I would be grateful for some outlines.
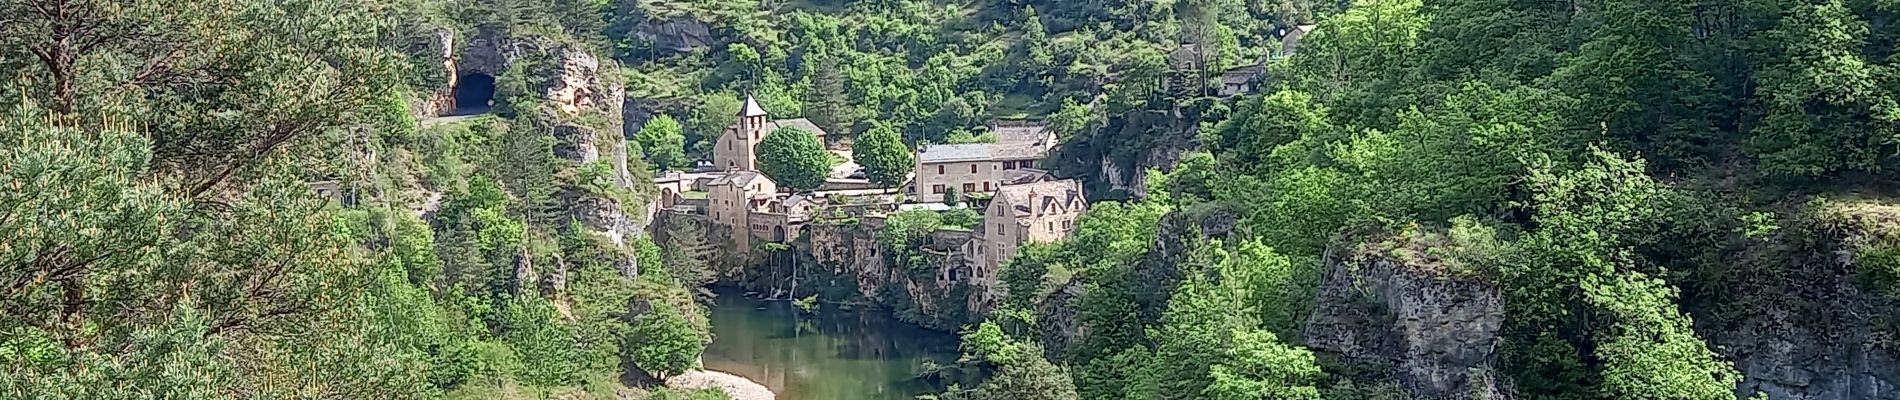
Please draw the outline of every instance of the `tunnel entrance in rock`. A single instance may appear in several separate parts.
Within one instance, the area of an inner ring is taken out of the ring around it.
[[[461,76],[458,80],[454,92],[456,108],[454,114],[459,115],[479,114],[488,112],[491,108],[495,90],[495,79],[487,74],[476,73]]]

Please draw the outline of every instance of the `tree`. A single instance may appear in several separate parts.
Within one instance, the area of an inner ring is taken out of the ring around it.
[[[1729,364],[1718,357],[1701,338],[1695,336],[1690,318],[1677,310],[1675,289],[1659,279],[1650,278],[1639,272],[1630,272],[1611,277],[1587,276],[1581,284],[1588,303],[1609,318],[1611,322],[1597,333],[1598,345],[1594,354],[1604,363],[1600,391],[1609,398],[1673,399],[1687,400],[1732,400],[1737,398],[1733,391],[1743,376]]]
[[[963,199],[959,189],[954,187],[946,188],[942,201],[946,206],[955,207],[961,207]]]
[[[1039,348],[1032,345],[1025,348],[1017,358],[1001,366],[996,375],[975,390],[975,398],[982,399],[1009,400],[1074,400],[1079,398],[1074,384],[1068,375],[1047,360],[1039,356],[1040,352]]]
[[[671,116],[662,114],[649,120],[638,132],[635,137],[636,141],[645,152],[652,165],[661,170],[690,167],[690,161],[684,153],[685,139],[680,124]]]
[[[799,191],[813,190],[824,184],[829,174],[831,165],[829,153],[814,133],[792,127],[777,129],[768,134],[758,146],[760,171],[779,185]]]
[[[844,134],[850,128],[851,116],[850,106],[847,96],[844,73],[836,56],[819,53],[806,71],[811,83],[804,96],[805,115],[821,128],[832,134]]]
[[[1777,44],[1772,59],[1754,78],[1758,87],[1756,98],[1767,107],[1761,123],[1749,132],[1748,149],[1764,175],[1786,179],[1842,171],[1879,171],[1896,152],[1892,140],[1900,135],[1900,104],[1890,90],[1882,88],[1883,67],[1862,55],[1869,28],[1839,1],[1800,2],[1785,6],[1791,8],[1774,30],[1764,33],[1766,41]]]
[[[651,268],[647,271],[664,271],[682,286],[692,291],[702,300],[710,300],[714,295],[708,287],[717,279],[717,273],[712,267],[717,255],[717,247],[708,240],[706,229],[701,225],[690,223],[678,223],[669,225],[665,243],[661,251],[664,268]]]
[[[1711,76],[1693,66],[1692,52],[1681,51],[1680,44],[1696,42],[1690,21],[1694,19],[1690,4],[1678,2],[1654,2],[1638,0],[1613,0],[1601,2],[1576,20],[1582,23],[1618,22],[1615,26],[1597,25],[1588,38],[1547,80],[1568,95],[1579,100],[1576,125],[1598,127],[1626,147],[1640,150],[1666,167],[1698,165],[1709,160],[1716,130],[1708,107],[1713,93]]]
[[[870,181],[882,187],[892,188],[903,184],[914,167],[914,157],[910,150],[906,147],[898,130],[886,124],[879,123],[857,138],[853,145],[853,157],[855,162],[865,169],[866,175]]]
[[[1158,343],[1146,373],[1138,378],[1150,380],[1158,399],[1196,399],[1201,397],[1211,383],[1210,367],[1223,356],[1227,346],[1229,330],[1234,326],[1229,314],[1234,305],[1230,296],[1199,274],[1185,280],[1168,301],[1167,311],[1163,315],[1161,325],[1148,331],[1147,336]]]
[[[1212,382],[1205,391],[1206,397],[1215,400],[1317,400],[1321,397],[1315,384],[1323,375],[1312,352],[1305,349],[1281,343],[1272,332],[1248,329],[1235,334],[1232,347],[1227,350],[1222,360],[1210,368]]]
[[[701,96],[698,106],[693,109],[686,122],[687,137],[693,145],[688,157],[702,159],[709,154],[716,141],[723,131],[735,124],[742,105],[740,97],[731,93],[723,92],[716,92]]]
[[[318,1],[289,4],[248,0],[233,4],[170,4],[109,0],[31,0],[0,3],[0,15],[10,16],[0,27],[0,53],[11,59],[38,61],[12,65],[20,67],[4,104],[26,97],[43,103],[61,124],[100,123],[108,115],[140,118],[124,122],[141,126],[152,139],[154,171],[175,174],[181,192],[192,197],[203,196],[243,171],[261,164],[277,150],[354,121],[365,112],[373,112],[390,85],[400,83],[395,55],[367,31],[381,23],[361,2]],[[229,115],[245,115],[241,121],[228,120]]]
[[[631,338],[633,345],[632,359],[635,365],[661,379],[681,373],[696,367],[706,341],[702,334],[691,325],[681,310],[665,302],[655,301],[650,311],[635,317]]]

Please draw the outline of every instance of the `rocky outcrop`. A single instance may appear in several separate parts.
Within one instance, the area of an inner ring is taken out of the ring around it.
[[[1762,265],[1762,269],[1750,271],[1742,282],[1726,288],[1742,295],[1728,314],[1741,317],[1726,319],[1712,316],[1706,319],[1730,322],[1723,326],[1703,327],[1719,350],[1731,358],[1744,377],[1736,393],[1745,396],[1762,393],[1775,400],[1900,400],[1900,300],[1873,289],[1864,272],[1868,263],[1893,261],[1877,259],[1900,243],[1900,206],[1870,201],[1849,201],[1819,205],[1774,240],[1782,251],[1746,252],[1737,266]]]
[[[1158,324],[1175,289],[1185,277],[1180,266],[1187,261],[1189,251],[1198,243],[1225,237],[1234,230],[1244,209],[1237,204],[1225,203],[1209,203],[1168,214],[1159,220],[1154,241],[1147,255],[1135,268],[1136,301],[1142,305],[1142,319],[1145,323]]]
[[[1335,249],[1327,258],[1328,269],[1303,334],[1306,344],[1317,352],[1334,355],[1350,362],[1372,366],[1388,366],[1386,373],[1414,398],[1449,399],[1502,398],[1493,373],[1504,312],[1498,289],[1490,282],[1447,274],[1424,257],[1393,257],[1382,251]]]
[[[510,37],[497,27],[481,27],[460,51],[455,63],[459,75],[480,74],[496,75],[514,66],[526,66],[517,69],[526,81],[541,85],[529,93],[538,94],[536,101],[509,101],[516,104],[538,104],[534,109],[514,109],[515,123],[532,125],[545,130],[553,139],[555,156],[566,163],[562,168],[579,172],[571,175],[586,177],[603,162],[610,166],[609,182],[570,182],[561,186],[557,195],[568,215],[592,232],[602,235],[624,250],[629,238],[639,234],[645,215],[644,204],[626,204],[640,200],[634,187],[628,165],[628,153],[619,118],[625,101],[623,84],[612,61],[604,61],[581,46],[543,37]],[[615,260],[611,263],[629,276],[637,274],[637,261],[628,256],[625,260]]]
[[[453,111],[457,106],[454,95],[454,89],[458,83],[457,66],[455,59],[456,43],[454,31],[447,28],[434,28],[432,36],[433,40],[423,46],[425,51],[418,53],[426,54],[433,59],[417,61],[441,65],[442,69],[431,73],[439,72],[447,83],[424,94],[412,108],[415,113],[424,117],[437,117]]]
[[[501,27],[489,25],[477,28],[473,36],[469,38],[459,52],[456,62],[457,68],[453,70],[460,75],[481,74],[496,76],[507,69],[511,60],[523,53],[525,49],[515,47],[519,43],[510,39]]]
[[[648,20],[638,25],[633,33],[641,40],[652,44],[654,48],[679,52],[687,52],[706,48],[714,41],[710,26],[704,22],[684,16],[677,16],[668,18]]]
[[[967,321],[969,311],[979,306],[969,289],[970,271],[959,248],[970,239],[970,232],[949,230],[932,232],[918,248],[905,250],[918,265],[898,265],[878,238],[885,224],[880,217],[865,217],[858,221],[837,223],[824,222],[812,223],[806,229],[806,237],[795,251],[809,255],[831,275],[837,286],[854,285],[856,297],[892,308],[900,319],[931,329],[954,330]]]
[[[1045,353],[1045,358],[1061,361],[1063,352],[1084,335],[1084,327],[1079,315],[1079,303],[1084,285],[1080,279],[1071,279],[1069,282],[1044,298],[1037,304],[1035,312],[1040,326],[1039,341]]]

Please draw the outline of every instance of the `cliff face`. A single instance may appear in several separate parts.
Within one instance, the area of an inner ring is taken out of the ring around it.
[[[454,30],[438,27],[432,29],[431,41],[421,44],[414,54],[419,57],[427,56],[431,59],[417,61],[441,66],[442,70],[430,72],[431,76],[438,73],[445,84],[420,95],[422,97],[412,104],[413,113],[423,117],[436,117],[450,112],[455,109],[454,87],[458,84],[457,65],[455,57],[457,43]]]
[[[918,249],[885,249],[879,237],[884,225],[880,218],[866,218],[855,224],[815,223],[809,226],[808,251],[840,280],[855,282],[857,296],[893,309],[899,318],[931,329],[954,330],[967,321],[976,296],[971,296],[968,289],[969,269],[958,250],[969,238],[968,232],[941,231],[931,234]],[[896,251],[915,258],[910,265],[891,262],[897,258]]]
[[[515,109],[514,123],[530,125],[548,132],[554,140],[554,155],[566,163],[562,169],[576,171],[575,176],[589,177],[604,169],[606,182],[570,182],[561,186],[557,195],[565,211],[588,230],[605,237],[624,250],[630,237],[640,233],[646,214],[643,194],[647,185],[634,185],[634,176],[630,170],[628,148],[622,132],[622,107],[625,102],[625,91],[617,66],[611,61],[604,61],[581,46],[552,39],[533,36],[513,37],[498,29],[483,26],[447,62],[456,77],[482,73],[501,79],[515,79],[530,84],[527,93],[511,93],[510,103],[539,105],[528,109]],[[629,276],[637,274],[637,261],[630,255],[612,264]],[[504,77],[504,73],[521,75]]]
[[[1737,391],[1741,395],[1764,393],[1772,399],[1815,400],[1900,399],[1900,301],[1878,289],[1881,285],[1868,279],[1876,268],[1890,268],[1892,250],[1900,240],[1900,207],[1865,200],[1821,205],[1795,221],[1795,226],[1775,238],[1782,251],[1751,252],[1742,263],[1763,265],[1763,269],[1748,275],[1732,289],[1748,296],[1724,305],[1732,318],[1709,318],[1729,322],[1723,326],[1702,327],[1745,376]]]
[[[1501,326],[1505,315],[1497,287],[1485,281],[1448,275],[1423,260],[1401,260],[1381,253],[1343,250],[1327,258],[1327,271],[1303,335],[1307,345],[1315,351],[1364,365],[1388,366],[1384,372],[1413,397],[1441,399],[1499,398],[1500,389],[1492,377]]]

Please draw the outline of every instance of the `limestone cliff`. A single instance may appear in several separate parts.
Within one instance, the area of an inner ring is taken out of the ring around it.
[[[958,249],[970,239],[968,231],[940,231],[932,233],[913,248],[888,249],[878,236],[883,227],[882,219],[870,217],[854,223],[814,223],[808,229],[808,240],[797,250],[813,256],[818,264],[838,280],[848,281],[859,298],[890,308],[901,319],[932,329],[953,330],[968,322],[977,296],[971,296],[968,283],[970,271]]]
[[[566,163],[561,169],[571,172],[556,192],[564,211],[584,227],[611,240],[617,246],[625,250],[628,240],[643,230],[648,184],[635,185],[634,171],[629,166],[628,146],[622,133],[622,107],[625,102],[625,89],[616,64],[591,53],[585,46],[545,37],[528,35],[514,36],[494,27],[481,27],[457,50],[450,64],[458,77],[479,74],[494,76],[498,81],[517,82],[526,88],[497,92],[497,102],[511,105],[503,114],[511,116],[516,124],[525,124],[548,133],[552,138],[554,155]],[[630,276],[637,273],[637,260],[629,254],[612,264]]]
[[[1505,315],[1497,287],[1480,279],[1447,273],[1422,252],[1373,250],[1352,246],[1337,246],[1326,258],[1327,271],[1303,334],[1306,345],[1315,351],[1368,367],[1384,375],[1413,397],[1439,399],[1500,398],[1501,391],[1493,378],[1499,338]]]
[[[1782,233],[1739,252],[1737,264],[1746,268],[1735,282],[1723,285],[1727,291],[1741,295],[1709,308],[1698,316],[1699,328],[1745,374],[1737,394],[1763,393],[1776,400],[1889,400],[1900,399],[1900,301],[1890,293],[1882,293],[1873,276],[1877,269],[1892,267],[1895,246],[1900,243],[1900,206],[1872,201],[1816,203],[1785,224]]]

